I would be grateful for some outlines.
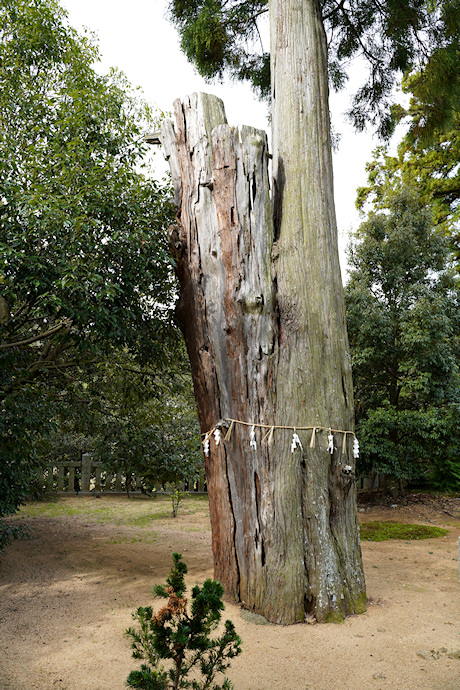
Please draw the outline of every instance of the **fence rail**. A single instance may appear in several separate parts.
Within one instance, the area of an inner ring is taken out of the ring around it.
[[[93,460],[91,454],[82,454],[82,461],[55,462],[45,470],[45,483],[59,493],[67,494],[78,493],[86,494],[95,493],[103,493],[112,494],[126,492],[126,486],[127,476],[122,472],[113,473],[104,469],[102,462]],[[357,490],[367,490],[386,486],[386,476],[378,474],[357,478]],[[193,480],[184,483],[183,490],[192,493],[207,494],[207,487],[203,478],[197,481]],[[138,494],[145,493],[142,477],[131,475],[129,479],[129,493]],[[172,493],[175,489],[174,485],[157,483],[154,488],[155,494]]]
[[[66,494],[80,493],[84,494],[101,493],[112,494],[126,492],[126,485],[128,480],[129,493],[136,494],[146,493],[142,477],[133,474],[127,476],[122,472],[111,472],[104,469],[102,462],[93,460],[91,454],[83,454],[81,461],[56,462],[48,466],[45,471],[45,484],[59,493]],[[184,482],[183,490],[192,493],[202,494],[207,492],[205,481],[201,480]],[[154,488],[155,494],[172,493],[176,487],[171,484],[162,484],[158,482]]]

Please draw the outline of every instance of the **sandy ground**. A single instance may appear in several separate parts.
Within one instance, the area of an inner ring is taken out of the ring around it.
[[[128,672],[136,667],[124,631],[131,623],[131,613],[137,606],[151,603],[150,587],[168,575],[173,550],[181,552],[189,567],[187,582],[191,585],[212,576],[211,541],[207,503],[199,501],[185,507],[175,520],[166,516],[138,527],[99,523],[83,517],[35,517],[27,519],[34,537],[15,542],[0,560],[0,688],[12,690],[54,690],[122,690]],[[397,541],[362,544],[369,602],[366,614],[349,618],[343,624],[279,626],[261,625],[260,619],[227,602],[225,616],[232,619],[243,641],[243,653],[233,663],[228,674],[236,690],[373,689],[417,689],[458,690],[460,686],[460,615],[458,541],[460,535],[459,502],[446,505],[422,504],[361,508],[360,520],[385,519],[445,526],[451,531],[447,537],[413,542]],[[99,501],[118,501],[121,512],[127,499],[106,497]],[[71,504],[83,498],[65,498]]]

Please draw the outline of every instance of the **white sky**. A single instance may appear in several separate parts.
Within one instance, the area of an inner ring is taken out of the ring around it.
[[[61,4],[68,10],[70,23],[79,31],[84,26],[96,33],[102,58],[102,69],[106,72],[111,65],[122,70],[133,85],[141,87],[146,99],[164,111],[171,111],[174,99],[198,91],[215,92],[224,102],[229,124],[234,125],[244,124],[267,129],[267,110],[265,105],[257,101],[249,87],[241,83],[207,84],[194,70],[180,50],[177,32],[164,16],[168,0],[61,0]],[[359,217],[355,208],[356,188],[366,183],[365,165],[371,158],[371,152],[379,142],[368,133],[356,134],[342,116],[349,104],[349,96],[344,92],[337,94],[331,94],[331,108],[334,130],[341,135],[340,147],[334,154],[335,196],[342,270],[345,266],[344,250],[348,243],[348,234],[351,229],[356,229],[359,223]],[[354,80],[352,71],[350,81],[352,87]]]

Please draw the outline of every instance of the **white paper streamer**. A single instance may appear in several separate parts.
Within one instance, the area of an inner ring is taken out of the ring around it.
[[[359,443],[357,438],[355,435],[353,445],[353,455],[356,460],[359,456]]]
[[[298,445],[302,451],[304,449],[303,448],[299,437],[294,428],[294,431],[291,446],[291,453],[294,453],[297,447]]]
[[[262,442],[268,438],[268,446],[273,443],[275,429],[294,429],[291,445],[291,453],[295,452],[298,447],[303,451],[303,447],[295,427],[285,426],[269,426],[262,424],[249,424],[242,421],[230,419],[231,424],[226,433],[224,440],[229,441],[235,423],[236,424],[245,424],[251,426],[250,435],[250,446],[253,450],[257,450],[257,445],[255,435],[255,430],[256,426],[269,430],[262,439]],[[332,455],[335,451],[333,430],[329,427],[300,427],[305,430],[310,428],[312,432],[310,443],[310,448],[314,448],[316,444],[316,432],[322,430],[329,430],[327,451]],[[223,437],[220,429],[214,428],[206,434],[203,442],[203,451],[205,456],[208,457],[210,453],[210,436],[214,436],[215,445],[218,446]],[[342,449],[342,453],[346,455],[347,438],[347,434],[350,433],[354,436],[353,445],[353,455],[355,459],[359,457],[359,442],[353,432],[349,431],[335,430],[337,434],[343,433]],[[343,471],[348,472],[351,466],[347,465]]]

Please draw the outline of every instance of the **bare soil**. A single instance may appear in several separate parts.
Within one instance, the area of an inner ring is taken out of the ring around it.
[[[64,690],[123,690],[128,672],[136,667],[124,630],[132,623],[131,614],[138,606],[152,603],[151,584],[163,582],[171,567],[171,552],[181,552],[188,565],[188,585],[213,577],[208,503],[196,499],[185,502],[176,519],[170,518],[169,504],[160,498],[149,502],[159,514],[117,521],[116,517],[137,509],[142,502],[121,497],[77,497],[61,498],[52,516],[27,508],[22,523],[30,526],[32,538],[15,541],[0,560],[0,688],[11,690]],[[302,624],[286,627],[272,625],[228,602],[224,616],[232,619],[243,641],[243,654],[234,660],[228,674],[236,690],[314,690],[416,689],[458,690],[460,686],[460,613],[458,543],[460,532],[460,503],[423,496],[416,499],[390,500],[384,505],[360,504],[360,520],[389,520],[442,526],[450,530],[447,537],[417,541],[362,542],[369,604],[366,613],[346,619],[345,623],[324,625]],[[84,505],[100,510],[82,514]],[[99,517],[107,513],[116,516],[107,521]]]

